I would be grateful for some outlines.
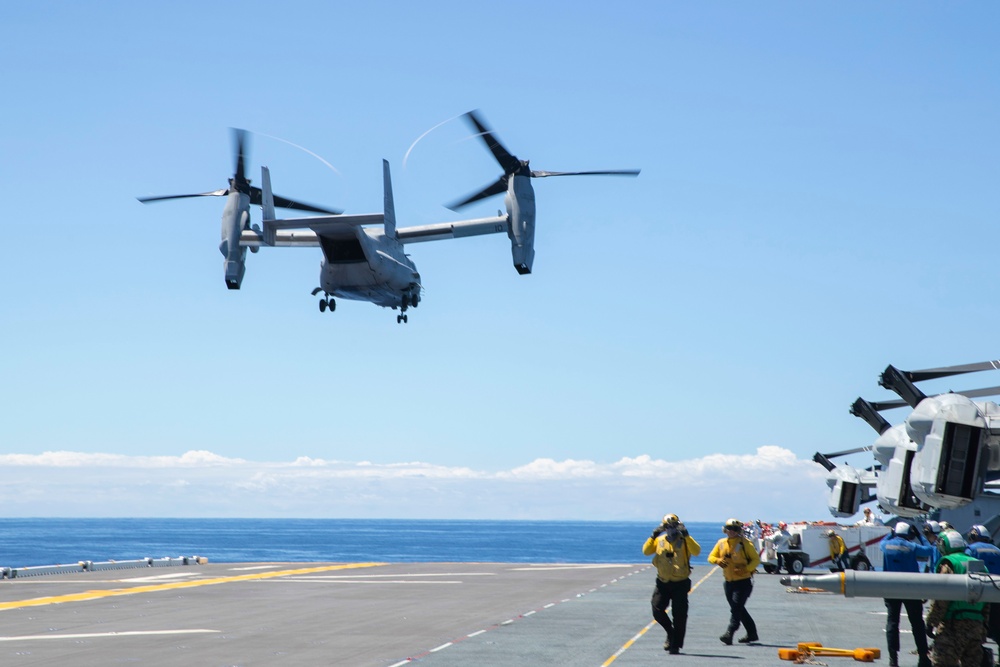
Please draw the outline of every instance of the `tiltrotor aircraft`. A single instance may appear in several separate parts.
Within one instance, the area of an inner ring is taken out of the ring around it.
[[[914,371],[901,371],[890,365],[881,375],[879,384],[900,396],[901,400],[873,402],[859,397],[851,407],[851,413],[865,420],[880,436],[870,447],[825,455],[817,453],[814,459],[828,468],[829,508],[833,516],[851,516],[857,512],[861,503],[876,500],[883,510],[902,517],[921,517],[935,510],[947,511],[949,520],[960,524],[984,523],[1000,511],[1000,427],[1000,405],[991,401],[975,403],[972,398],[1000,395],[1000,387],[989,387],[929,396],[916,386],[917,382],[987,370],[1000,370],[1000,360]],[[831,463],[830,458],[871,450],[878,464],[867,470]],[[907,406],[913,409],[903,423],[893,426],[881,415],[881,411]]]
[[[226,195],[230,197],[223,215],[221,251],[225,257],[225,280],[229,289],[239,289],[245,270],[245,250],[256,252],[262,247],[320,247],[323,253],[318,287],[312,290],[313,297],[321,293],[319,311],[335,311],[335,297],[368,302],[399,311],[397,323],[408,322],[407,310],[420,304],[422,284],[415,265],[404,251],[404,244],[506,232],[510,240],[514,268],[521,274],[531,274],[534,255],[535,201],[531,178],[570,175],[639,175],[639,170],[552,172],[529,170],[527,161],[521,161],[507,151],[474,111],[465,115],[504,172],[494,183],[450,206],[457,209],[487,197],[505,192],[506,215],[476,219],[400,228],[397,224],[388,162],[383,159],[384,205],[382,213],[350,215],[273,196],[268,168],[262,167],[262,188],[252,188],[243,175],[243,131],[237,131],[237,171],[228,189],[203,194],[142,198],[143,203],[181,197]],[[275,206],[328,214],[319,216],[278,219],[275,214]],[[252,202],[263,209],[262,229],[250,225],[249,206]]]

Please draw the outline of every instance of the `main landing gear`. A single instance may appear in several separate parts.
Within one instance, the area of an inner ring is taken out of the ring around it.
[[[336,303],[333,297],[329,296],[327,292],[323,291],[322,288],[317,287],[312,291],[312,295],[315,296],[321,292],[324,294],[324,298],[321,298],[318,305],[320,312],[325,312],[328,308],[330,312],[334,312],[336,308]]]
[[[397,317],[397,323],[407,323],[408,319],[406,312],[409,306],[417,307],[419,300],[419,296],[415,294],[413,295],[403,295],[400,308],[401,313]]]

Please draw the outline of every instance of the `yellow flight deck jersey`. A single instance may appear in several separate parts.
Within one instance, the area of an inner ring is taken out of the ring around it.
[[[742,537],[724,538],[719,540],[708,557],[709,563],[718,564],[725,560],[728,564],[723,570],[725,581],[736,581],[750,578],[760,563],[760,557],[750,541]]]
[[[700,546],[692,537],[687,536],[672,543],[667,539],[666,532],[655,538],[647,538],[642,550],[644,555],[653,555],[652,564],[656,567],[658,579],[665,582],[683,581],[691,576],[690,557],[700,555]]]
[[[829,547],[831,558],[832,560],[843,553],[847,553],[847,548],[843,539],[840,535],[834,534],[829,540]]]

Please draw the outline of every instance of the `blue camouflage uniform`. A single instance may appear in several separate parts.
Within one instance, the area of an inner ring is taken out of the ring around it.
[[[901,608],[905,608],[921,663],[926,665],[929,660],[926,630],[923,618],[923,603],[919,600],[883,599],[887,610],[886,637],[890,666],[898,665],[898,653],[900,648],[899,621]],[[907,572],[916,573],[920,570],[918,559],[933,559],[937,553],[935,548],[923,542],[918,543],[894,532],[887,535],[880,543],[880,548],[883,554],[883,569],[887,572]]]
[[[1000,575],[1000,548],[988,541],[970,541],[965,553],[970,556],[982,561],[990,574]],[[1000,604],[990,604],[987,625],[987,636],[1000,645]],[[981,539],[990,539],[983,526],[977,526],[973,528],[979,529],[980,534],[985,533]]]

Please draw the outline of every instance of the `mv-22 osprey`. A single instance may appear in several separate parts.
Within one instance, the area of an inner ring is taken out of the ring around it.
[[[313,297],[322,293],[318,306],[321,311],[336,309],[335,297],[368,302],[399,311],[397,323],[408,322],[407,310],[420,304],[422,287],[416,267],[404,251],[405,244],[507,232],[514,266],[520,275],[531,273],[534,255],[535,201],[531,178],[570,175],[638,175],[640,170],[617,170],[554,172],[530,170],[528,161],[521,161],[506,150],[475,112],[465,114],[504,172],[495,182],[450,206],[454,211],[481,199],[505,192],[506,215],[402,228],[397,227],[388,161],[383,160],[384,208],[382,213],[350,215],[273,195],[268,167],[262,167],[262,188],[253,188],[244,173],[245,132],[236,130],[237,167],[228,189],[198,194],[140,198],[143,203],[178,198],[204,196],[229,196],[222,218],[222,241],[219,248],[224,256],[225,280],[228,289],[239,289],[245,272],[246,249],[256,252],[262,247],[320,247],[323,253],[319,286],[312,291]],[[278,219],[275,213],[276,207],[330,214],[321,216]],[[261,205],[263,213],[262,228],[250,224],[250,204]]]

